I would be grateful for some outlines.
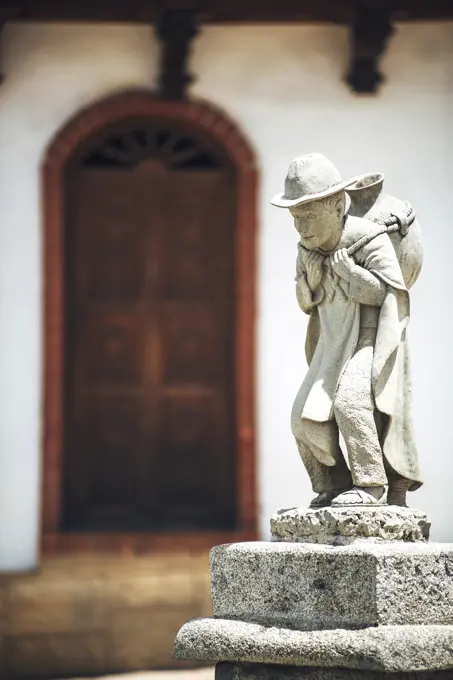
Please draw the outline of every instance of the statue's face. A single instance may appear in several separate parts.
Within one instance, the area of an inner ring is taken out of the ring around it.
[[[342,222],[344,211],[344,194],[334,197],[330,196],[289,209],[294,219],[294,225],[301,237],[302,245],[309,250],[320,249],[329,250],[337,245],[331,241],[338,235],[339,226]]]

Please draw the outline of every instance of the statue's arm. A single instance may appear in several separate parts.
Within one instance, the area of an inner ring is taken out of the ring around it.
[[[331,265],[336,274],[346,281],[349,285],[348,297],[357,303],[374,306],[380,306],[384,302],[387,286],[383,280],[372,272],[359,264],[360,259],[355,260],[350,256],[345,248],[335,252],[331,259]]]
[[[356,264],[352,270],[349,281],[350,285],[350,296],[352,300],[358,303],[373,306],[381,306],[384,301],[387,289],[387,285],[374,274],[361,266]]]
[[[350,288],[350,294],[353,299],[363,304],[378,306],[383,304],[388,286],[399,289],[405,290],[405,285],[401,270],[392,242],[387,234],[381,234],[372,240],[354,255],[355,263],[351,273]]]

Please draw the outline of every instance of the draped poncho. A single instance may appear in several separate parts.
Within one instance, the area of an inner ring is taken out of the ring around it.
[[[361,294],[362,279],[361,272],[364,268],[387,285],[384,300],[378,311],[371,377],[371,388],[377,410],[384,414],[386,426],[382,439],[383,454],[393,469],[403,477],[412,481],[412,489],[418,488],[421,484],[411,416],[411,382],[406,330],[410,316],[409,296],[392,242],[387,234],[380,234],[353,255],[356,266],[349,282],[334,273],[326,257],[320,302],[311,309],[306,342],[306,352],[309,368],[295,401],[292,414],[292,428],[295,435],[302,429],[304,419],[322,422],[334,419],[335,397],[345,368],[356,350],[364,307]],[[339,243],[329,256],[338,249],[349,247],[375,226],[366,219],[347,216]],[[318,457],[323,463],[331,457],[331,438],[326,436],[325,442],[317,442],[327,455]],[[302,247],[298,266],[303,268],[304,252]]]

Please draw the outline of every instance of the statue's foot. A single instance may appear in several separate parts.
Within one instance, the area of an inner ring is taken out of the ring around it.
[[[335,507],[364,506],[387,505],[387,488],[383,486],[378,487],[355,487],[339,495],[332,501],[331,505]]]
[[[330,506],[334,496],[332,491],[326,491],[322,492],[312,500],[309,507],[314,508],[318,508]]]
[[[311,501],[310,506],[311,508],[315,508],[328,507],[331,505],[333,500],[344,492],[344,488],[339,490],[331,490],[322,492]]]
[[[389,487],[387,505],[394,505],[402,507],[407,507],[406,497],[407,489],[406,487],[400,488],[390,485]]]

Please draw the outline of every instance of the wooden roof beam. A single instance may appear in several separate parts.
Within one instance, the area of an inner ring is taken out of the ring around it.
[[[17,20],[28,21],[99,21],[157,23],[164,12],[168,10],[193,10],[199,17],[201,22],[211,24],[324,22],[345,24],[349,25],[354,18],[357,2],[354,0],[181,0],[0,0],[0,12],[4,9],[13,10]],[[449,0],[393,0],[391,4],[394,20],[397,21],[453,19],[453,2]]]

